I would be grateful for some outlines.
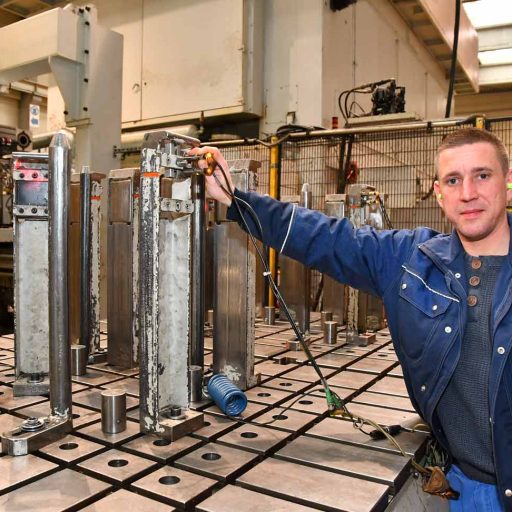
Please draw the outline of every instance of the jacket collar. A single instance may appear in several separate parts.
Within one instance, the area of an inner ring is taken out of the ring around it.
[[[439,260],[445,265],[449,266],[459,257],[463,255],[465,251],[458,234],[454,229],[450,235],[438,235],[421,244],[420,247],[429,255]],[[512,261],[512,214],[507,214],[510,232],[509,261]]]

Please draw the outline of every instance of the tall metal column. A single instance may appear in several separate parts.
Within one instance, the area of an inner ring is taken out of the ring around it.
[[[204,264],[200,257],[205,241],[198,238],[203,236],[204,225],[193,229],[194,222],[204,221],[204,215],[194,211],[196,207],[204,208],[204,190],[201,186],[193,193],[192,178],[198,184],[192,164],[186,157],[187,150],[200,143],[195,139],[166,132],[154,132],[146,135],[141,157],[140,213],[139,260],[140,396],[140,426],[142,432],[155,434],[174,440],[201,427],[203,423],[203,414],[190,409],[191,402],[201,395],[202,367],[192,364],[192,346],[196,351],[198,340],[192,338],[192,320],[203,317],[203,298],[199,296],[192,300],[193,293],[202,294],[203,288],[193,273],[195,249],[196,265]],[[200,312],[195,311],[194,307],[200,308]],[[194,242],[194,233],[198,239]]]
[[[105,176],[99,173],[90,173],[88,167],[84,166],[81,173],[75,173],[71,174],[69,217],[69,245],[68,249],[69,259],[68,275],[69,305],[69,337],[72,344],[77,343],[86,346],[88,356],[94,354],[96,358],[100,345],[100,320],[99,309],[100,295],[99,291],[100,255],[100,226],[101,218],[100,203],[102,191],[101,181]]]
[[[190,364],[202,368],[204,365],[204,304],[205,282],[205,268],[204,264],[206,251],[205,177],[203,173],[194,172],[191,178],[191,198],[194,210],[192,214],[191,277],[192,275],[191,290],[191,309],[192,313],[191,324],[191,347]],[[201,397],[196,397],[198,401]]]
[[[360,345],[367,345],[375,340],[375,335],[367,331],[375,331],[384,328],[384,312],[382,300],[372,295],[349,287],[346,306],[347,342]],[[356,229],[368,224],[376,229],[382,229],[384,223],[381,209],[377,199],[377,194],[373,186],[362,184],[348,186],[346,197],[348,206],[345,213]]]
[[[255,305],[255,251],[247,234],[238,228],[238,224],[226,219],[226,207],[217,202],[216,207],[216,225],[214,230],[214,303],[213,344],[213,373],[224,373],[236,385],[242,389],[248,389],[257,383],[259,377],[254,375]],[[256,173],[261,163],[250,160],[239,160],[232,162],[228,162],[234,186],[239,190],[252,191],[256,189]]]
[[[291,312],[294,316],[300,330],[304,333],[308,333],[310,328],[310,302],[311,304],[310,292],[311,284],[310,269],[295,260],[281,255],[279,259],[280,263],[281,287],[282,294],[289,307]],[[282,198],[283,201],[293,203],[305,207],[311,207],[311,192],[309,184],[304,184],[301,190],[300,196],[286,196]]]
[[[70,346],[68,334],[68,322],[69,318],[68,303],[68,226],[69,194],[71,163],[71,153],[69,143],[65,135],[59,133],[54,136],[49,149],[49,170],[50,174],[49,191],[49,252],[51,256],[49,262],[49,281],[50,285],[49,302],[50,366],[50,405],[52,415],[64,418],[71,417],[71,379]]]
[[[49,307],[49,359],[50,381],[50,415],[42,418],[29,418],[22,422],[20,426],[12,431],[2,434],[2,449],[10,455],[22,455],[38,449],[70,432],[72,427],[71,374],[70,349],[68,326],[69,315],[68,306],[68,231],[69,193],[71,162],[70,146],[65,135],[60,132],[53,137],[49,153],[49,189],[48,196],[49,222],[48,251],[51,256],[49,260],[49,286],[47,299]]]
[[[110,170],[108,182],[108,220],[107,231],[108,251],[107,255],[108,345],[107,361],[110,365],[126,368],[136,367],[139,362],[138,294],[139,262],[138,240],[139,234],[139,204],[140,170],[133,168]]]
[[[13,211],[14,246],[14,283],[16,379],[13,385],[13,396],[40,395],[49,393],[49,331],[48,292],[49,288],[48,275],[48,155],[35,153],[13,153],[12,168],[14,184]]]
[[[346,315],[345,310],[345,296],[346,286],[324,274],[323,278],[324,282],[323,289],[323,310],[333,313],[333,320],[339,323],[337,325],[344,325]],[[325,213],[329,216],[339,218],[345,218],[345,208],[346,194],[328,194],[325,199]]]

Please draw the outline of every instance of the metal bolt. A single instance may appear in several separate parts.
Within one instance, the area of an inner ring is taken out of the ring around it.
[[[180,406],[175,406],[177,405],[171,407],[171,409],[170,414],[171,412],[171,418],[179,418],[182,414],[182,410]]]
[[[31,211],[32,214],[36,214],[37,212],[37,208],[32,208]]]
[[[33,180],[34,179],[37,179],[38,177],[38,173],[36,172],[35,171],[32,175]]]
[[[27,432],[32,432],[37,431],[43,428],[44,427],[44,423],[41,419],[33,417],[28,418],[22,422],[22,431]]]
[[[40,373],[31,373],[28,378],[28,382],[33,383],[38,383],[43,381],[44,379],[43,375]]]
[[[18,210],[20,214],[23,214],[24,213],[24,209],[23,208],[19,208]]]
[[[19,177],[22,179],[26,178],[25,177],[25,174],[24,173],[20,173]]]

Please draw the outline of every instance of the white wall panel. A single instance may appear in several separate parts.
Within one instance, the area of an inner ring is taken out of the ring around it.
[[[169,115],[239,106],[243,104],[243,82],[242,67],[244,43],[243,34],[243,0],[172,0],[145,0],[144,5],[143,44],[143,80],[142,117],[148,119]]]

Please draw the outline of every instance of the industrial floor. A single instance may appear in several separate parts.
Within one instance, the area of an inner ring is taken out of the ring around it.
[[[173,443],[139,433],[137,370],[120,371],[103,365],[90,366],[85,376],[73,378],[73,413],[75,432],[33,454],[21,457],[0,456],[0,512],[48,512],[83,510],[90,512],[197,510],[203,512],[297,512],[309,510],[346,511],[378,511],[387,509],[390,500],[410,478],[410,463],[386,440],[374,441],[354,428],[348,420],[328,417],[325,397],[318,386],[319,380],[312,367],[306,363],[304,353],[288,351],[286,345],[294,337],[288,325],[280,320],[270,327],[259,321],[256,325],[256,372],[261,373],[261,385],[247,391],[249,402],[241,423],[228,419],[213,405],[205,406],[205,427]],[[366,347],[346,347],[342,328],[336,345],[324,345],[318,316],[313,315],[311,349],[333,391],[347,401],[350,412],[387,425],[407,422],[411,427],[419,420],[409,400],[400,367],[387,330],[379,331],[374,343]],[[14,335],[0,336],[0,430],[4,432],[18,425],[23,417],[46,415],[49,411],[49,403],[46,397],[13,397],[11,385],[14,379]],[[124,433],[108,435],[102,433],[100,420],[101,392],[105,388],[122,388],[127,392],[128,424]],[[421,454],[426,440],[425,433],[401,432],[396,439],[408,454]],[[205,366],[211,364],[212,338],[205,339]],[[106,345],[107,335],[102,334],[102,343]]]

